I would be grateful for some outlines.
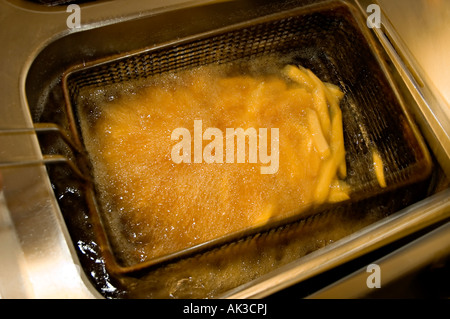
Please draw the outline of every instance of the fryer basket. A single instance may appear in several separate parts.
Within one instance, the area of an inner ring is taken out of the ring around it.
[[[352,188],[351,198],[354,202],[421,181],[429,175],[431,170],[431,160],[424,143],[409,116],[386,69],[380,52],[365,25],[358,18],[352,7],[339,1],[332,1],[281,13],[183,39],[76,66],[66,72],[63,78],[63,85],[70,128],[74,140],[83,147],[83,138],[80,113],[92,103],[82,94],[88,90],[103,90],[115,84],[126,83],[173,71],[178,71],[209,64],[220,64],[251,59],[274,54],[288,57],[291,63],[309,68],[323,81],[335,84],[345,93],[340,105],[342,112],[348,176],[345,180]],[[96,228],[100,243],[108,259],[106,264],[111,271],[121,273],[134,271],[176,258],[180,258],[244,236],[259,232],[263,229],[252,229],[218,239],[172,254],[140,263],[124,260],[112,242],[120,239],[120,235],[111,231],[108,226],[108,217],[96,198],[95,182],[87,200],[98,224]],[[373,170],[372,150],[377,150],[383,161],[387,188],[380,187]],[[268,225],[265,229],[278,226],[321,210],[312,210],[292,218]]]

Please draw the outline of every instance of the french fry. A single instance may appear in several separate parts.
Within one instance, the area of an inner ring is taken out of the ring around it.
[[[380,187],[385,188],[387,185],[385,179],[383,164],[382,158],[381,157],[376,149],[375,148],[372,152],[373,158],[373,162],[375,174]]]
[[[272,204],[270,203],[266,205],[263,211],[260,216],[256,218],[255,223],[256,226],[265,225],[269,220],[272,216],[275,210],[275,206]]]
[[[331,155],[324,164],[318,182],[315,196],[318,204],[322,203],[327,200],[330,202],[337,202],[349,199],[349,193],[348,189],[344,189],[336,186],[336,173],[341,178],[345,178],[347,174],[345,159],[345,148],[343,135],[342,112],[339,106],[339,102],[343,95],[339,88],[331,84],[323,84],[315,75],[311,73],[311,77],[316,83],[317,87],[322,90],[327,102],[327,109],[330,121],[330,140],[329,144]]]
[[[331,140],[330,145],[333,150],[339,151],[341,157],[341,161],[338,166],[338,174],[340,178],[345,178],[347,175],[347,169],[345,159],[345,149],[343,133],[343,127],[342,112],[339,106],[339,102],[342,98],[343,94],[338,87],[334,85],[329,83],[324,83],[325,90],[328,102],[330,106],[331,126]]]
[[[316,77],[312,71],[306,69],[306,72],[311,79],[315,86],[313,92],[313,96],[315,107],[319,117],[323,133],[326,139],[329,140],[331,134],[330,129],[331,124],[330,115],[328,108],[328,105],[326,95],[326,90],[324,85],[319,78]]]
[[[286,65],[283,70],[283,74],[285,75],[293,81],[299,84],[303,87],[304,87],[309,91],[311,92],[314,88],[314,84],[313,83],[307,74],[298,67],[296,66],[290,65]]]
[[[341,112],[341,110],[339,106],[339,103],[343,96],[343,94],[338,87],[334,85],[329,83],[325,83],[324,85],[326,98],[329,104],[330,108],[330,115],[332,119],[333,117],[336,113]]]
[[[339,101],[343,98],[344,94],[340,89],[339,87],[333,84],[329,83],[324,83],[324,85],[326,88],[328,93],[327,97],[329,100],[332,96],[333,97],[338,101]]]
[[[344,201],[350,199],[349,192],[349,187],[345,182],[335,179],[330,186],[330,190],[328,198],[328,201],[334,203]]]
[[[323,163],[320,171],[316,188],[314,195],[314,202],[318,205],[323,204],[328,198],[330,191],[330,187],[331,183],[335,177],[337,168],[337,163],[335,157],[328,157]]]
[[[343,179],[345,179],[347,176],[347,168],[345,158],[345,152],[344,152],[342,161],[341,162],[338,167],[338,176]]]
[[[329,156],[331,152],[329,145],[324,136],[321,127],[319,118],[315,110],[309,108],[306,110],[306,114],[308,123],[308,127],[312,136],[314,144],[321,157],[321,158],[325,158]]]
[[[342,113],[340,109],[337,109],[332,119],[331,128],[331,137],[330,148],[334,154],[335,152],[338,163],[338,173],[340,178],[345,178],[347,174],[346,164],[345,159],[345,149],[343,133]]]
[[[337,177],[344,178],[347,176],[347,169],[345,159],[345,150],[342,119],[342,112],[339,106],[340,101],[343,97],[343,92],[335,85],[328,83],[324,83],[310,70],[292,65],[288,65],[283,69],[283,73],[292,80],[311,92],[313,99],[314,109],[310,108],[306,109],[306,114],[308,125],[314,145],[319,154],[323,160],[322,166],[318,178],[314,198],[316,204],[321,204],[326,201],[333,202],[337,202],[349,199],[349,189],[347,185],[341,181],[337,181]]]

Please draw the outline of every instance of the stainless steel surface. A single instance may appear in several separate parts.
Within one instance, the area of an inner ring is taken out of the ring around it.
[[[263,11],[251,1],[192,1],[101,1],[82,5],[80,29],[70,30],[65,23],[68,16],[64,6],[48,8],[18,0],[0,0],[1,50],[0,128],[33,128],[31,109],[37,110],[43,87],[51,84],[55,74],[83,60],[120,53],[127,49],[138,49],[142,44],[173,35],[177,32],[184,33],[204,31],[206,24],[218,27],[277,9],[295,5],[295,1],[280,2],[277,7],[266,4]],[[57,204],[44,166],[31,166],[2,168],[3,189],[0,194],[0,298],[101,298],[100,293],[95,290],[83,272]],[[253,297],[264,296],[295,283],[401,236],[449,216],[449,188],[442,192],[400,212],[345,239],[305,257],[257,280],[228,293],[228,297]],[[423,46],[420,54],[408,42],[407,27],[400,27],[401,22],[391,14],[391,21],[384,20],[384,28],[375,31],[394,63],[417,105],[410,106],[435,155],[445,170],[450,172],[450,122],[442,102],[447,93],[438,93],[443,83],[432,74],[431,69],[419,56],[423,53],[432,54],[435,47]],[[14,161],[19,158],[43,160],[36,135],[32,133],[0,136],[0,162]],[[224,10],[213,18],[196,21],[195,17],[182,17],[191,23],[176,30],[161,28],[165,16],[175,18],[169,13],[177,9],[206,6],[209,2]],[[115,32],[124,36],[125,32],[113,27],[121,21],[136,32],[120,39],[115,36]],[[155,29],[137,29],[146,18]],[[422,34],[432,37],[439,33],[423,30],[430,24],[422,23]],[[448,7],[446,1],[427,1],[440,8]],[[386,41],[387,36],[398,41],[395,49]],[[428,60],[441,65],[448,63],[437,58]],[[363,12],[368,2],[358,1]],[[109,34],[97,31],[108,26]],[[90,37],[84,30],[94,30]],[[395,33],[390,23],[398,26]],[[448,11],[437,9],[434,14]],[[26,86],[28,81],[35,84]],[[31,72],[35,78],[29,79]],[[426,13],[426,6],[421,6]]]
[[[221,296],[225,298],[261,298],[266,297],[273,293],[305,280],[332,268],[343,264],[348,261],[393,241],[446,218],[450,217],[450,189],[401,211],[385,219],[375,223],[355,233],[310,254],[253,281],[239,287]]]
[[[380,293],[377,289],[385,289],[390,290],[392,284],[411,274],[416,273],[429,266],[441,262],[446,258],[450,258],[450,222],[440,227],[382,258],[372,262],[380,268],[379,287],[376,289],[368,286],[367,281],[369,274],[366,267],[357,271],[342,279],[308,296],[311,299],[344,299],[367,298],[376,293]],[[389,296],[389,292],[385,292],[385,296]],[[410,296],[414,296],[414,292],[410,292]],[[407,287],[407,289],[412,289],[412,287]],[[445,277],[440,279],[445,280]]]
[[[393,1],[385,0],[377,0],[389,20],[391,25],[395,26],[395,30],[401,38],[429,81],[429,86],[434,90],[436,95],[441,95],[445,104],[443,108],[449,118],[450,116],[450,61],[449,57],[450,45],[450,2],[445,0],[397,0]]]

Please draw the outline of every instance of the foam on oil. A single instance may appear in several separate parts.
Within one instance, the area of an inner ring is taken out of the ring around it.
[[[81,92],[80,119],[84,143],[89,154],[100,199],[111,229],[113,243],[122,260],[130,264],[171,253],[257,225],[275,216],[282,216],[300,211],[311,203],[321,163],[321,159],[313,144],[305,116],[305,109],[314,107],[312,95],[283,76],[280,71],[283,60],[263,58],[250,62],[218,66],[207,66],[123,84],[118,84],[91,91]],[[279,128],[279,171],[272,175],[261,175],[258,163],[173,163],[170,152],[176,141],[171,140],[171,131],[180,127],[192,130],[194,120],[203,120],[203,127],[215,127],[225,132],[226,128]],[[255,93],[258,89],[260,93],[255,106]]]

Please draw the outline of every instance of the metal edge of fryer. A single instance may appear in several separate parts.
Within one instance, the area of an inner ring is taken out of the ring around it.
[[[450,188],[422,201],[404,209],[355,233],[286,265],[259,278],[229,291],[218,298],[243,299],[256,299],[266,297],[274,293],[324,272],[394,241],[426,227],[450,217]]]

